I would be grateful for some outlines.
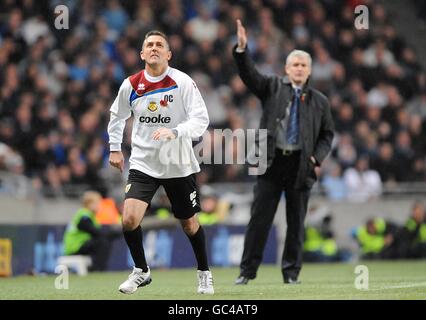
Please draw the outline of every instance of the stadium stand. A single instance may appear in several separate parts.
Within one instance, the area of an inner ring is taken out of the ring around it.
[[[373,28],[366,30],[356,30],[353,26],[353,9],[358,1],[156,1],[120,2],[116,0],[90,2],[71,0],[65,1],[70,13],[70,29],[57,31],[54,26],[56,1],[2,1],[0,12],[0,118],[0,166],[2,170],[29,177],[32,187],[49,197],[74,197],[86,189],[97,189],[105,195],[110,191],[112,174],[108,169],[108,150],[106,130],[110,105],[122,80],[143,67],[138,55],[143,36],[149,29],[158,28],[169,34],[173,57],[171,64],[193,76],[199,83],[211,117],[211,128],[252,128],[257,126],[260,104],[247,90],[238,76],[231,56],[231,48],[235,41],[235,18],[241,18],[248,27],[250,38],[249,47],[260,71],[271,74],[281,73],[286,56],[295,46],[306,50],[313,55],[313,74],[311,82],[330,97],[337,131],[333,153],[322,170],[321,181],[336,173],[334,166],[340,166],[340,177],[362,157],[368,157],[371,170],[376,170],[385,188],[400,182],[426,182],[425,164],[426,76],[414,49],[398,33],[383,5],[376,1],[364,1],[369,5]],[[206,166],[200,176],[201,183],[250,181],[244,166]],[[127,140],[123,147],[128,152],[130,147]]]

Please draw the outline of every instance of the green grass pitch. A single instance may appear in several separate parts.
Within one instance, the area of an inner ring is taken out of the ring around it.
[[[272,300],[299,299],[412,299],[426,299],[426,260],[418,261],[360,262],[356,264],[305,264],[300,277],[302,285],[283,285],[279,266],[271,265],[262,265],[258,273],[257,279],[249,282],[247,286],[235,286],[233,282],[238,273],[238,268],[212,268],[215,285],[215,296],[201,296],[196,294],[196,273],[194,269],[152,270],[153,281],[149,286],[139,289],[134,295],[126,295],[119,293],[117,289],[121,282],[127,278],[129,272],[92,273],[85,277],[81,277],[71,274],[69,280],[69,290],[59,290],[54,288],[55,276],[20,276],[9,278],[0,278],[0,300],[9,299],[80,299],[84,300],[93,299],[107,300],[111,299],[146,300],[197,300],[201,299],[242,300],[251,300],[268,299]],[[354,285],[356,276],[354,267],[359,264],[367,265],[369,272],[369,290],[357,290]]]

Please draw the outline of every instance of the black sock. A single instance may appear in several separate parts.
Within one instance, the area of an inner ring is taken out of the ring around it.
[[[142,231],[139,225],[135,230],[127,231],[123,230],[124,237],[128,246],[136,267],[142,269],[144,273],[148,271],[148,269],[143,248],[142,241]]]
[[[188,237],[191,243],[198,265],[198,270],[205,271],[209,270],[207,256],[205,238],[205,234],[203,229],[200,224],[198,231],[195,234],[191,236],[187,234]]]

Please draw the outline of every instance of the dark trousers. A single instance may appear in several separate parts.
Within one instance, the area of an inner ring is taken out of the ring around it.
[[[105,237],[96,237],[98,238],[93,238],[89,240],[85,243],[83,245],[76,254],[86,255],[90,255],[92,259],[92,266],[88,269],[91,271],[104,271],[107,269],[107,265],[110,253],[111,245],[111,241]]]
[[[310,189],[295,189],[294,186],[300,162],[300,151],[284,157],[281,150],[277,149],[274,160],[270,168],[268,168],[264,175],[258,177],[257,183],[254,190],[254,200],[251,209],[251,217],[245,235],[244,249],[242,259],[240,266],[240,275],[254,279],[263,256],[263,252],[282,192],[284,189],[286,200],[286,209],[287,231],[281,266],[283,277],[298,277],[302,265],[304,234],[304,220],[306,215],[308,202],[310,193]]]

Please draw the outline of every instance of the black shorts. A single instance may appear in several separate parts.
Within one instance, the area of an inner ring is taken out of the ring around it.
[[[141,200],[149,204],[159,187],[163,186],[172,206],[172,211],[177,219],[188,219],[201,210],[200,207],[199,195],[194,174],[184,177],[164,179],[160,179],[152,177],[138,170],[130,169],[125,192],[125,199],[132,199],[130,198]]]

